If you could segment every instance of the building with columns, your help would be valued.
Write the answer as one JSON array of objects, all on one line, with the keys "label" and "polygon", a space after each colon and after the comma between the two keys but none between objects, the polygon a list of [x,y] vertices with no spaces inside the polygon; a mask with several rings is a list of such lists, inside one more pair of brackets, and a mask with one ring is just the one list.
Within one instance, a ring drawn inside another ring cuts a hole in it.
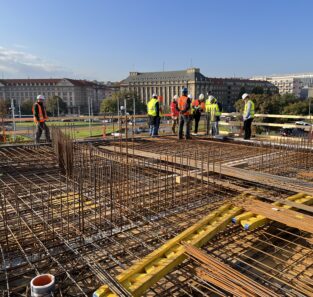
[{"label": "building with columns", "polygon": [[48,98],[54,96],[59,96],[67,105],[69,114],[88,114],[88,107],[90,106],[93,114],[99,112],[100,103],[102,99],[106,97],[106,86],[97,83],[84,80],[77,80],[65,78],[61,79],[0,79],[0,99],[13,99],[16,106],[20,105],[24,100],[31,99],[35,101],[38,94],[42,94]]},{"label": "building with columns", "polygon": [[205,94],[206,98],[208,93],[210,93],[220,100],[223,106],[223,110],[229,112],[234,110],[234,102],[238,99],[240,91],[251,92],[255,87],[259,87],[263,88],[264,92],[277,93],[277,87],[266,81],[235,78],[209,78],[200,73],[200,68],[190,68],[188,69],[179,71],[147,72],[143,73],[139,72],[130,72],[130,75],[120,83],[121,90],[133,91],[137,93],[142,101],[147,102],[151,97],[153,93],[156,93],[164,98],[164,105],[168,107],[172,99],[175,94],[180,95],[183,87],[187,87],[190,94],[192,94],[193,98],[197,98],[201,93]]}]

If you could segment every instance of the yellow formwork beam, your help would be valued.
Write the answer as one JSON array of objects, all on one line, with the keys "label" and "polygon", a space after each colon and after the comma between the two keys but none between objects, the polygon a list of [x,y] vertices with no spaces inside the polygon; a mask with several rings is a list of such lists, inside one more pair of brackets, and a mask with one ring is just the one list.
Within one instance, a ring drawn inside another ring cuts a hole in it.
[{"label": "yellow formwork beam", "polygon": [[[268,223],[270,220],[264,216],[256,214],[252,212],[245,212],[237,216],[232,219],[232,222],[241,224],[245,230],[253,230]],[[297,203],[301,204],[312,205],[313,203],[313,197],[304,193],[299,193],[294,195],[287,198],[287,200]],[[278,206],[282,207],[286,209],[291,209],[292,207],[293,206],[286,205],[279,202],[275,202],[271,204],[274,206]]]},{"label": "yellow formwork beam", "polygon": [[[181,242],[186,242],[199,248],[227,226],[231,219],[242,211],[241,207],[237,207],[230,204],[225,204],[202,219],[192,226],[173,238],[151,253],[117,276],[117,280],[134,296],[140,296],[164,276],[173,270],[178,265],[186,259],[185,249],[181,244]],[[104,285],[94,292],[93,297],[110,297],[117,296],[109,287],[108,285]]]}]

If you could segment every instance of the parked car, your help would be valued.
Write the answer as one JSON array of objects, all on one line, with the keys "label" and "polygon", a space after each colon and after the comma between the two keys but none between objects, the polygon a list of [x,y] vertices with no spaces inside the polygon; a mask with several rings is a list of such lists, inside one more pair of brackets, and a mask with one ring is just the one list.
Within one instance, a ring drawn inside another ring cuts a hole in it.
[{"label": "parked car", "polygon": [[313,125],[309,123],[304,121],[296,121],[295,124],[298,125],[307,126],[311,126]]},{"label": "parked car", "polygon": [[308,132],[303,129],[299,128],[283,128],[280,130],[280,134],[281,136],[292,137],[302,137],[307,136]]}]

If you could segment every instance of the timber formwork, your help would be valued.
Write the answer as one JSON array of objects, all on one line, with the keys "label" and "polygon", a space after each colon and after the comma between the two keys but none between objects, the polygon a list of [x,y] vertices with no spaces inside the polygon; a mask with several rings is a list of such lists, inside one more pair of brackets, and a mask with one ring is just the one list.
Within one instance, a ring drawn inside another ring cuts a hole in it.
[{"label": "timber formwork", "polygon": [[[203,140],[179,143],[171,138],[153,140],[125,139],[104,141],[95,145],[54,142],[53,146],[17,146],[0,148],[0,291],[3,296],[28,296],[30,279],[39,274],[48,272],[56,276],[56,296],[89,296],[105,283],[117,296],[128,296],[129,292],[115,279],[125,270],[236,196],[249,192],[261,199],[282,200],[301,190],[309,196],[313,187],[308,180],[295,180],[292,185],[285,173],[264,171],[267,155],[282,157],[279,147],[264,145],[249,145]],[[270,223],[254,231],[244,231],[237,225],[229,226],[213,238],[204,248],[235,268],[278,293],[291,292],[291,296],[301,296],[303,284],[312,273],[312,242],[307,234],[276,223]],[[190,296],[211,294],[212,286],[201,279],[194,273],[195,262],[186,260],[146,290],[148,296]],[[301,166],[310,172],[311,152],[300,147],[295,150],[289,148],[288,155],[299,152],[307,157]],[[268,267],[258,266],[260,257],[265,255]],[[301,247],[308,259],[297,258]],[[63,164],[70,158],[71,168]],[[255,164],[263,159],[263,167]],[[280,260],[279,251],[286,252]],[[280,264],[288,256],[289,262]],[[278,252],[273,255],[271,248]],[[254,178],[245,178],[249,174]]]}]

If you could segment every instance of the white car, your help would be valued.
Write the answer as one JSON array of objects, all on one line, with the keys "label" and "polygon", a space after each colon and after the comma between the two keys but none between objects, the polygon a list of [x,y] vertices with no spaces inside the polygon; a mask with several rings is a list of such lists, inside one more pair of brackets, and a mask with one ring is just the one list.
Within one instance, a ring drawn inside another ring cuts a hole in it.
[{"label": "white car", "polygon": [[296,121],[295,124],[298,125],[307,126],[311,126],[313,125],[309,123],[304,121]]}]

